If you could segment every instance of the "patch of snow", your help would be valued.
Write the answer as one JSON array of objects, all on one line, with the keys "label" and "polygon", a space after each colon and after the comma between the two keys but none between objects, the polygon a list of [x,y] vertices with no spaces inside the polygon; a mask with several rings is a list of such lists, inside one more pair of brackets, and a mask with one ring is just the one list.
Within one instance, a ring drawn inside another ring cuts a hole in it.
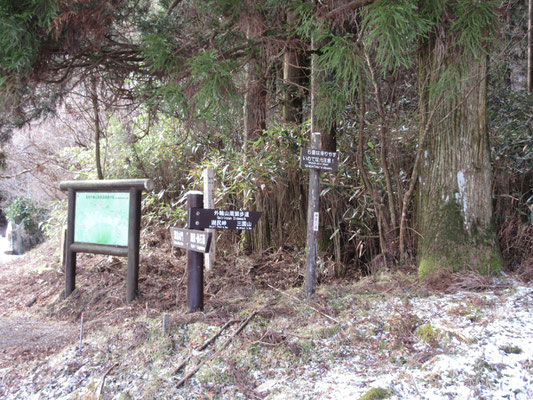
[{"label": "patch of snow", "polygon": [[457,173],[457,182],[459,191],[459,195],[458,200],[461,200],[463,205],[463,210],[464,224],[467,231],[469,231],[468,208],[468,200],[466,194],[466,179],[463,172],[459,170]]},{"label": "patch of snow", "polygon": [[[530,310],[533,305],[533,289],[529,287],[517,287],[500,294],[482,295],[477,293],[475,298],[487,304],[494,302],[495,306],[480,307],[479,321],[475,322],[460,313],[454,313],[453,309],[469,303],[471,294],[466,293],[411,300],[413,311],[422,321],[427,321],[444,333],[451,336],[446,352],[432,357],[417,368],[408,365],[400,366],[387,363],[374,364],[377,354],[368,353],[363,348],[358,349],[365,357],[355,357],[342,363],[333,361],[319,377],[313,380],[305,373],[269,399],[306,398],[342,399],[357,398],[373,387],[389,388],[394,393],[389,399],[472,399],[476,398],[525,400],[533,398],[533,315]],[[372,310],[377,320],[390,317],[391,306],[399,304],[399,300],[374,306]],[[506,353],[506,349],[514,348],[516,352]]]}]

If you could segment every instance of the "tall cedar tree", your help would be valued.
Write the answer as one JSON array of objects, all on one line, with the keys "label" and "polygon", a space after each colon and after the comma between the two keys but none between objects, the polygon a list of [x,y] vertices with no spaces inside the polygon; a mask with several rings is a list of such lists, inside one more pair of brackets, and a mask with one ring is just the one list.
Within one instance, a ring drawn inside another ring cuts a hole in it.
[{"label": "tall cedar tree", "polygon": [[497,18],[495,2],[461,1],[441,2],[440,7],[435,10],[433,2],[427,1],[422,11],[438,18],[439,23],[421,43],[419,54],[419,110],[423,139],[416,207],[418,230],[421,236],[419,243],[419,276],[424,277],[442,268],[457,269],[471,269],[485,273],[499,273],[502,268],[502,260],[499,252],[492,210],[492,180],[487,122],[487,49],[495,29]]}]

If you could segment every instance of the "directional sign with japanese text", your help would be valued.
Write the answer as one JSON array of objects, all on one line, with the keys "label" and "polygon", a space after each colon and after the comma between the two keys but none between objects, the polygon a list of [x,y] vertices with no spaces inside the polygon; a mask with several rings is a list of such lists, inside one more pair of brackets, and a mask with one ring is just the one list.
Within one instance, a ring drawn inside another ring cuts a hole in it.
[{"label": "directional sign with japanese text", "polygon": [[199,231],[189,229],[175,228],[171,228],[172,238],[172,242],[173,246],[202,253],[208,253],[210,246],[212,237],[212,233],[209,232]]},{"label": "directional sign with japanese text", "polygon": [[325,170],[330,171],[338,171],[338,152],[331,152],[314,149],[306,148],[302,148],[300,152],[300,168],[315,169]]},{"label": "directional sign with japanese text", "polygon": [[192,208],[190,211],[191,228],[198,229],[214,229],[237,230],[251,230],[257,223],[263,212],[252,211],[232,210],[204,209],[198,208]]}]

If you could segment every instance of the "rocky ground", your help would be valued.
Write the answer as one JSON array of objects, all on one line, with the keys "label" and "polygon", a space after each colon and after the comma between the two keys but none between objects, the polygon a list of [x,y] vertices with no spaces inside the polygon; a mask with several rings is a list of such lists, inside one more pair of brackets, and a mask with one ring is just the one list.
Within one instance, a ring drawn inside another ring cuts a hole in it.
[{"label": "rocky ground", "polygon": [[[63,278],[54,246],[43,247],[18,260],[1,260],[0,283],[0,399],[342,399],[375,398],[410,399],[533,399],[533,286],[511,277],[488,278],[466,273],[441,279],[439,291],[419,284],[409,271],[381,272],[369,279],[322,283],[311,302],[301,300],[301,263],[293,253],[281,251],[264,255],[261,259],[220,259],[217,267],[206,276],[205,312],[188,314],[184,305],[184,257],[169,248],[144,253],[141,262],[140,298],[132,304],[125,303],[125,262],[108,256],[81,257],[76,291],[67,299],[62,298]],[[80,347],[80,314],[84,315],[84,336]],[[162,323],[165,313],[170,317],[169,330],[164,333]]]}]

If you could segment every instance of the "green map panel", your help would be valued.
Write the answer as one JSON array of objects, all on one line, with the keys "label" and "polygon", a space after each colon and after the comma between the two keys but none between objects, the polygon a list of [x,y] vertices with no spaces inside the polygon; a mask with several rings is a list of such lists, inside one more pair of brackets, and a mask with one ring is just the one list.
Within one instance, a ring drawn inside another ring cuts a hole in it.
[{"label": "green map panel", "polygon": [[130,195],[126,192],[77,192],[76,196],[74,230],[74,242],[123,246],[128,246],[129,210]]}]

